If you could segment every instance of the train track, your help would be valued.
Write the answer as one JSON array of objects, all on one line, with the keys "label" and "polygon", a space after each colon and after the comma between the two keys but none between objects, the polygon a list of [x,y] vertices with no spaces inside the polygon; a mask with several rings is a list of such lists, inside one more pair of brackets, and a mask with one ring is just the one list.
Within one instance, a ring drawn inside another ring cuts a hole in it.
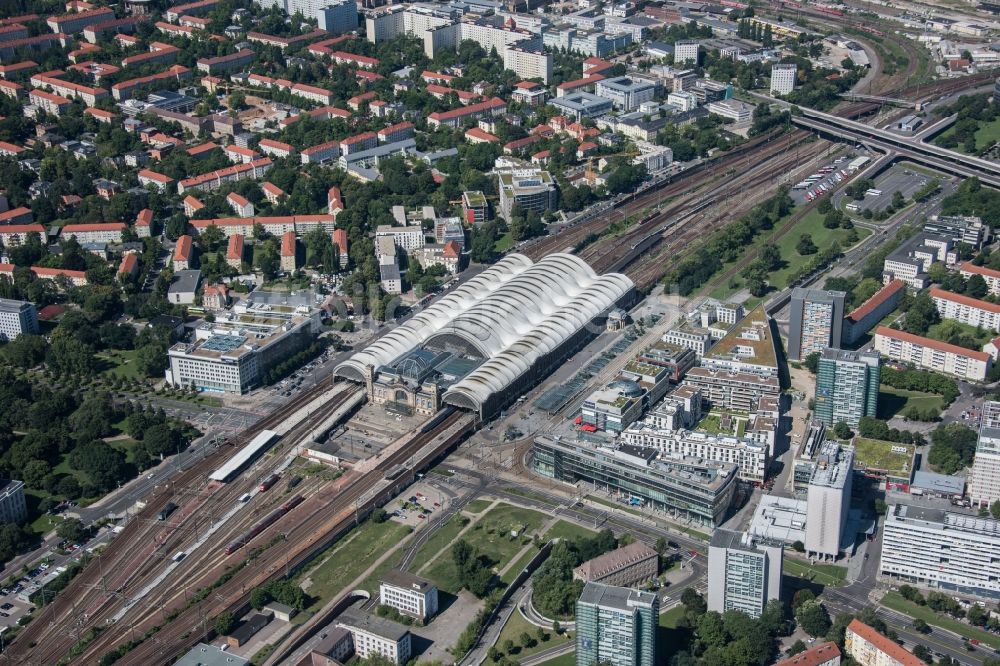
[{"label": "train track", "polygon": [[[234,492],[236,487],[253,486],[248,478],[227,487],[208,488],[204,483],[209,473],[221,465],[233,452],[263,430],[276,427],[297,410],[329,389],[332,382],[328,379],[309,389],[282,410],[262,419],[233,439],[234,448],[220,447],[209,453],[149,497],[146,505],[102,553],[95,557],[57,598],[42,610],[38,618],[23,630],[4,655],[16,663],[56,664],[87,629],[104,620],[149,578],[149,570],[163,559],[163,555],[201,529],[207,529],[204,518],[215,506],[205,506],[211,501],[216,506]],[[170,499],[178,499],[181,506],[170,521],[158,521],[157,514]],[[175,520],[187,513],[188,524]],[[186,492],[188,499],[180,498]],[[185,511],[192,504],[192,511]]]},{"label": "train track", "polygon": [[[445,451],[473,425],[471,416],[455,411],[430,431],[416,434],[408,443],[386,457],[369,473],[348,478],[346,483],[328,485],[287,515],[279,524],[286,537],[281,547],[268,548],[258,555],[252,564],[238,569],[224,582],[218,584],[209,596],[189,606],[178,592],[164,601],[163,612],[177,612],[176,617],[129,652],[123,663],[148,665],[167,663],[211,632],[211,622],[220,612],[241,610],[246,604],[251,590],[296,568],[327,547],[331,540],[344,533],[353,525],[359,512],[363,515],[381,498],[377,496],[386,471],[409,460],[436,437],[457,426],[450,436],[437,447]],[[119,632],[101,634],[78,655],[81,663],[95,663],[106,653],[128,639]],[[135,635],[141,636],[159,625],[161,610],[146,612],[132,621]],[[219,582],[224,572],[219,564],[201,577],[199,584]]]}]

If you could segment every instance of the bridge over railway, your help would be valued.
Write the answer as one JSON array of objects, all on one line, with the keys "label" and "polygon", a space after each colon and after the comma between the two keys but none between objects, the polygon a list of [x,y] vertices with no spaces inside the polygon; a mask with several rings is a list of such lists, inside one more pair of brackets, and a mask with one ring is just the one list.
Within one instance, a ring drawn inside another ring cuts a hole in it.
[{"label": "bridge over railway", "polygon": [[1000,164],[970,155],[966,155],[909,137],[902,136],[868,125],[807,108],[800,108],[801,115],[793,115],[791,120],[796,125],[824,135],[867,145],[896,153],[901,157],[943,172],[966,178],[977,177],[985,184],[1000,189]]},{"label": "bridge over railway", "polygon": [[841,97],[850,101],[858,101],[873,102],[881,104],[885,104],[909,108],[916,108],[919,104],[912,100],[903,99],[892,97],[874,95],[852,92],[848,91],[840,94]]}]

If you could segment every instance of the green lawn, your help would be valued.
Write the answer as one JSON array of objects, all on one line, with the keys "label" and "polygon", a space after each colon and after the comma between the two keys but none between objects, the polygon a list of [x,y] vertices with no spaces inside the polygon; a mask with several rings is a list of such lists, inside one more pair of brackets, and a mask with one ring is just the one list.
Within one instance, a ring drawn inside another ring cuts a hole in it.
[{"label": "green lawn", "polygon": [[[784,266],[769,274],[768,283],[775,290],[781,290],[788,286],[790,276],[802,266],[811,260],[815,255],[800,256],[795,249],[801,235],[809,234],[817,248],[817,253],[821,253],[837,242],[846,250],[847,244],[846,239],[851,230],[839,229],[828,229],[823,226],[824,216],[814,209],[780,238],[776,239],[769,235],[762,234],[757,237],[747,252],[755,252],[766,242],[773,242],[779,249]],[[709,295],[714,298],[725,301],[745,286],[745,282],[741,276],[737,275],[730,280],[716,287]],[[859,242],[871,234],[870,230],[856,227]],[[723,266],[723,271],[731,269],[733,263]],[[774,226],[779,227],[784,223],[784,219]]]},{"label": "green lawn", "polygon": [[953,632],[970,639],[975,639],[994,648],[1000,649],[1000,636],[979,628],[971,626],[945,615],[936,613],[926,606],[920,606],[905,599],[897,592],[889,592],[881,600],[881,605],[909,616],[915,619],[922,619],[929,624]]},{"label": "green lawn", "polygon": [[975,346],[962,344],[959,346],[967,346],[977,351],[981,350],[984,345],[995,337],[995,333],[989,330],[981,329],[953,320],[942,320],[928,329],[927,337],[945,342],[956,344],[964,341],[956,339],[960,337],[968,338]]},{"label": "green lawn", "polygon": [[334,547],[318,565],[298,575],[295,581],[300,582],[305,578],[310,578],[312,582],[307,591],[314,601],[306,611],[315,612],[339,593],[370,566],[380,556],[398,544],[413,531],[410,527],[391,521],[378,524],[369,520],[351,532]]},{"label": "green lawn", "polygon": [[449,557],[447,550],[458,534],[464,526],[462,516],[457,515],[452,517],[449,521],[438,529],[418,550],[414,557],[413,562],[418,568],[431,561],[440,552],[442,557]]},{"label": "green lawn", "polygon": [[575,652],[568,653],[543,662],[539,666],[576,666],[576,657]]},{"label": "green lawn", "polygon": [[[515,659],[522,659],[538,652],[560,645],[569,643],[572,639],[571,632],[564,632],[560,635],[555,635],[550,628],[543,630],[546,639],[539,641],[537,637],[538,627],[529,623],[515,609],[501,631],[496,644],[498,648],[508,639],[514,642],[515,648],[510,654]],[[536,643],[530,647],[523,647],[520,640],[521,635],[524,631],[528,633]],[[487,659],[484,664],[496,664],[491,660]]]},{"label": "green lawn", "polygon": [[476,499],[471,501],[465,506],[463,510],[477,514],[481,513],[485,510],[492,504],[492,500],[482,499]]},{"label": "green lawn", "polygon": [[684,616],[686,610],[683,605],[679,605],[659,615],[659,626],[671,629],[676,629],[678,621]]},{"label": "green lawn", "polygon": [[[975,142],[977,150],[981,150],[991,142],[1000,141],[1000,118],[987,123],[980,123],[978,130],[975,133]],[[942,139],[954,134],[954,127],[950,127],[937,138]],[[958,143],[954,149],[958,152],[965,153],[964,143]],[[940,145],[938,140],[934,140],[935,143]]]},{"label": "green lawn", "polygon": [[847,568],[838,565],[820,564],[811,564],[786,557],[783,562],[784,573],[793,576],[810,580],[828,586],[843,586],[846,582]]},{"label": "green lawn", "polygon": [[919,409],[935,409],[939,411],[944,410],[944,401],[942,397],[935,394],[899,389],[885,385],[880,385],[877,413],[877,418],[887,420],[898,414],[904,413],[906,409],[912,406]]},{"label": "green lawn", "polygon": [[120,377],[141,379],[146,376],[140,372],[136,363],[137,350],[106,350],[95,354],[99,362],[102,374],[110,376],[116,376]]},{"label": "green lawn", "polygon": [[498,238],[495,244],[495,250],[500,253],[504,252],[513,247],[514,243],[511,233],[507,232]]},{"label": "green lawn", "polygon": [[[897,443],[858,437],[854,440],[855,450],[855,462],[856,468],[870,468],[878,470],[884,470],[891,476],[907,476],[912,474],[913,459],[916,447],[911,444]],[[903,447],[907,452],[897,452],[892,449]]]},{"label": "green lawn", "polygon": [[593,537],[596,533],[592,530],[563,520],[559,520],[548,530],[542,538],[544,542],[556,538],[573,540],[581,537],[588,538]]}]

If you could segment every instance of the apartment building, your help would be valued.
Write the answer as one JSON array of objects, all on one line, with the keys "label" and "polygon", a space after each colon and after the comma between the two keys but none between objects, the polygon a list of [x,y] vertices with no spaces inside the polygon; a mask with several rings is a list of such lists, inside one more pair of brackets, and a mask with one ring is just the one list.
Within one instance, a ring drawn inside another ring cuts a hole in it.
[{"label": "apartment building", "polygon": [[882,326],[876,329],[874,340],[874,348],[884,356],[892,360],[913,364],[917,367],[936,371],[970,381],[984,381],[992,363],[992,357],[986,352],[969,350],[965,348]]},{"label": "apartment building", "polygon": [[832,642],[826,642],[817,644],[810,648],[793,656],[777,662],[774,666],[839,666],[841,662],[841,653],[836,643]]},{"label": "apartment building", "polygon": [[396,248],[408,254],[412,251],[423,247],[425,243],[425,233],[420,225],[397,227],[385,225],[379,225],[376,230],[376,244],[379,238],[390,238]]},{"label": "apartment building", "polygon": [[960,265],[959,272],[965,279],[969,279],[973,275],[978,275],[984,279],[992,295],[1000,295],[1000,271],[995,270],[982,266],[975,265],[970,262],[965,262]]},{"label": "apartment building", "polygon": [[975,327],[1000,332],[1000,305],[933,287],[928,292],[934,302],[942,319],[954,320]]},{"label": "apartment building", "polygon": [[658,575],[659,555],[655,550],[641,541],[636,541],[582,563],[573,570],[573,579],[625,587],[632,587],[653,579]]},{"label": "apartment building", "polygon": [[409,121],[404,121],[383,128],[376,133],[377,139],[379,143],[393,143],[414,137],[415,127],[413,123]]},{"label": "apartment building", "polygon": [[[359,22],[358,5],[352,0],[319,0],[323,6],[318,9],[315,14],[318,21],[318,27],[334,35],[350,32],[358,28]],[[288,0],[293,2],[296,0]]]},{"label": "apartment building", "polygon": [[189,190],[214,190],[220,188],[223,183],[236,181],[249,178],[258,178],[264,175],[271,167],[273,163],[270,158],[265,157],[246,164],[237,164],[233,166],[178,181],[178,192],[182,194]]},{"label": "apartment building", "polygon": [[32,89],[28,95],[30,104],[54,116],[61,116],[64,110],[72,104],[71,100],[56,94],[37,89]]},{"label": "apartment building", "polygon": [[1000,498],[1000,402],[988,400],[982,404],[982,418],[976,451],[969,480],[969,497],[974,506],[987,507]]},{"label": "apartment building", "polygon": [[101,7],[95,9],[55,16],[48,18],[45,22],[53,33],[75,34],[81,32],[88,26],[114,20],[115,16],[114,10],[108,7]]},{"label": "apartment building", "polygon": [[769,601],[780,598],[782,570],[783,549],[781,545],[755,541],[752,535],[719,528],[714,531],[708,550],[708,610],[721,613],[731,610],[741,611],[754,618],[760,617]]},{"label": "apartment building", "polygon": [[789,322],[788,347],[788,358],[800,361],[813,352],[821,352],[829,347],[840,348],[842,335],[844,315],[845,292],[796,287],[791,294]]},{"label": "apartment building", "polygon": [[123,223],[90,223],[86,224],[74,224],[62,226],[61,235],[65,238],[75,238],[80,243],[116,243],[121,242],[122,232],[127,226]]},{"label": "apartment building", "polygon": [[714,339],[706,332],[695,332],[675,329],[671,329],[662,336],[662,340],[669,344],[691,350],[701,358],[714,342]]},{"label": "apartment building", "polygon": [[757,441],[752,436],[741,437],[711,434],[683,429],[671,429],[656,425],[658,419],[664,416],[653,412],[649,417],[634,424],[622,432],[622,442],[631,446],[655,449],[665,454],[696,458],[737,465],[740,480],[759,485],[764,483],[770,463],[769,447],[766,441]]},{"label": "apartment building", "polygon": [[167,86],[173,81],[179,81],[191,78],[192,73],[189,68],[179,65],[173,65],[165,71],[150,75],[136,78],[114,84],[111,87],[112,96],[119,101],[130,99],[140,91],[156,90]]},{"label": "apartment building", "polygon": [[39,234],[40,239],[45,236],[45,229],[43,225],[39,224],[0,224],[0,240],[4,247],[10,248],[20,246],[26,241],[28,234],[33,233]]},{"label": "apartment building", "polygon": [[197,66],[198,70],[206,74],[215,75],[222,74],[242,68],[254,61],[256,57],[255,53],[249,49],[244,49],[235,53],[227,55],[209,58],[201,58],[197,60]]},{"label": "apartment building", "polygon": [[23,523],[27,518],[27,513],[23,481],[17,480],[7,480],[0,490],[0,523]]},{"label": "apartment building", "polygon": [[245,251],[245,236],[239,233],[230,235],[227,242],[226,263],[231,267],[240,271]]},{"label": "apartment building", "polygon": [[462,125],[465,120],[469,118],[476,120],[495,117],[502,115],[507,111],[506,103],[498,97],[493,97],[482,102],[471,104],[444,112],[435,112],[428,115],[428,124],[434,128],[441,126],[456,128]]},{"label": "apartment building", "polygon": [[750,413],[755,412],[762,398],[777,399],[780,393],[780,383],[778,377],[762,377],[756,374],[715,369],[703,367],[695,367],[687,372],[682,385],[699,389],[706,400],[713,405],[724,409],[741,411]]},{"label": "apartment building", "polygon": [[65,73],[60,70],[33,75],[30,80],[31,86],[48,90],[63,97],[82,100],[88,106],[95,106],[98,101],[106,98],[110,95],[107,89],[99,87],[93,87],[62,80],[58,77]]},{"label": "apartment building", "polygon": [[520,77],[524,79],[540,80],[544,84],[548,84],[552,77],[553,63],[553,55],[542,47],[538,40],[526,40],[505,45],[503,51],[504,68],[515,72]]},{"label": "apartment building", "polygon": [[681,65],[687,64],[697,66],[699,61],[700,42],[693,40],[677,40],[674,45],[674,63]]},{"label": "apartment building", "polygon": [[364,660],[374,655],[379,655],[400,666],[408,662],[412,653],[411,634],[405,625],[370,614],[349,609],[339,616],[337,624],[351,632],[356,655]]},{"label": "apartment building", "polygon": [[845,317],[842,335],[844,345],[852,345],[873,328],[896,308],[902,297],[906,284],[901,280],[892,280],[861,305]]},{"label": "apartment building", "polygon": [[876,352],[857,352],[828,348],[823,351],[818,364],[815,397],[815,419],[831,427],[842,421],[855,429],[858,425],[863,416],[875,417],[876,413],[880,381],[880,355]]},{"label": "apartment building", "polygon": [[615,666],[655,666],[657,662],[657,628],[659,613],[659,599],[656,594],[627,588],[587,582],[576,604],[576,666],[590,666],[596,663],[606,663]]},{"label": "apartment building", "polygon": [[401,613],[425,621],[434,616],[438,610],[438,592],[436,587],[432,582],[409,573],[397,570],[391,570],[384,574],[380,583],[380,598],[379,603],[394,608]]},{"label": "apartment building", "polygon": [[39,331],[36,306],[31,302],[0,298],[0,337],[5,341],[13,340],[22,334],[37,334]]},{"label": "apartment building", "polygon": [[947,262],[953,254],[951,240],[947,237],[934,234],[921,233],[914,236],[903,243],[886,257],[883,264],[883,282],[887,283],[894,279],[903,280],[913,291],[927,288],[929,281],[927,273],[931,264],[937,262]]}]

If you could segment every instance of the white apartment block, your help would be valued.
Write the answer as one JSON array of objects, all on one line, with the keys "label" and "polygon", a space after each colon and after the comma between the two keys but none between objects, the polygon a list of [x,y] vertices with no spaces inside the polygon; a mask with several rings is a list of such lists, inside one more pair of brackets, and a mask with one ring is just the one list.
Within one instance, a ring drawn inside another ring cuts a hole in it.
[{"label": "white apartment block", "polygon": [[992,295],[1000,295],[1000,271],[981,266],[977,266],[969,262],[965,262],[959,268],[959,272],[965,279],[969,279],[973,275],[978,275],[982,277],[986,283]]},{"label": "white apartment block", "polygon": [[686,91],[670,92],[667,98],[667,103],[677,107],[683,112],[691,111],[697,107],[698,103],[697,97],[692,93]]},{"label": "white apartment block", "polygon": [[844,651],[853,661],[861,666],[926,666],[925,662],[915,656],[893,640],[857,619],[853,619],[845,630]]},{"label": "white apartment block", "polygon": [[961,347],[885,327],[879,327],[876,331],[874,339],[874,349],[887,358],[912,364],[920,368],[928,369],[971,381],[983,381],[991,366],[991,356],[985,352],[969,350]]},{"label": "white apartment block", "polygon": [[379,238],[391,238],[395,246],[408,254],[412,251],[423,247],[425,243],[425,237],[423,229],[420,225],[400,227],[393,227],[386,225],[379,225],[376,231],[376,245]]},{"label": "white apartment block", "polygon": [[434,616],[438,610],[438,592],[436,586],[431,582],[408,573],[396,570],[392,570],[385,574],[380,584],[380,604],[392,607],[402,614],[424,620]]},{"label": "white apartment block", "polygon": [[674,43],[674,63],[678,65],[682,65],[686,63],[698,64],[700,44],[698,41],[688,40],[681,40]]},{"label": "white apartment block", "polygon": [[771,71],[770,92],[773,95],[786,95],[790,93],[794,90],[797,73],[797,66],[794,64],[774,64]]},{"label": "white apartment block", "polygon": [[982,409],[982,421],[973,464],[969,480],[969,496],[972,503],[981,507],[987,507],[1000,498],[1000,401],[984,401]]},{"label": "white apartment block", "polygon": [[723,613],[729,610],[741,611],[753,617],[760,617],[768,602],[780,598],[783,551],[782,546],[755,542],[751,535],[724,529],[716,529],[710,542],[708,556],[708,610]]},{"label": "white apartment block", "polygon": [[646,421],[638,421],[622,433],[622,442],[631,445],[657,449],[667,454],[697,457],[713,461],[733,463],[739,466],[739,479],[749,482],[760,484],[764,482],[769,465],[769,450],[766,443],[757,442],[745,437],[718,435],[682,430],[676,431],[659,428]]},{"label": "white apartment block", "polygon": [[541,48],[540,44],[533,46],[531,42],[526,41],[507,45],[503,49],[504,68],[513,71],[521,78],[527,80],[537,79],[547,85],[552,77],[553,61],[553,55]]},{"label": "white apartment block", "polygon": [[714,342],[711,336],[707,333],[698,333],[673,329],[662,335],[662,341],[684,348],[693,350],[699,357],[704,355]]},{"label": "white apartment block", "polygon": [[65,238],[74,238],[80,243],[114,243],[121,242],[121,235],[126,225],[122,223],[91,223],[85,224],[64,225],[60,234]]},{"label": "white apartment block", "polygon": [[930,288],[929,293],[937,308],[941,318],[952,320],[975,327],[1000,332],[1000,305],[935,288]]},{"label": "white apartment block", "polygon": [[0,339],[7,341],[14,340],[19,334],[35,334],[39,332],[36,306],[30,302],[0,298]]},{"label": "white apartment block", "polygon": [[374,655],[381,655],[396,664],[404,664],[410,659],[412,652],[411,635],[406,626],[383,618],[349,609],[340,616],[338,624],[351,632],[356,654],[364,660]]},{"label": "white apartment block", "polygon": [[1000,596],[1000,558],[995,554],[1000,553],[1000,521],[928,507],[897,504],[890,508],[884,520],[882,555],[879,570],[881,576],[897,580],[950,591],[995,599]]}]

